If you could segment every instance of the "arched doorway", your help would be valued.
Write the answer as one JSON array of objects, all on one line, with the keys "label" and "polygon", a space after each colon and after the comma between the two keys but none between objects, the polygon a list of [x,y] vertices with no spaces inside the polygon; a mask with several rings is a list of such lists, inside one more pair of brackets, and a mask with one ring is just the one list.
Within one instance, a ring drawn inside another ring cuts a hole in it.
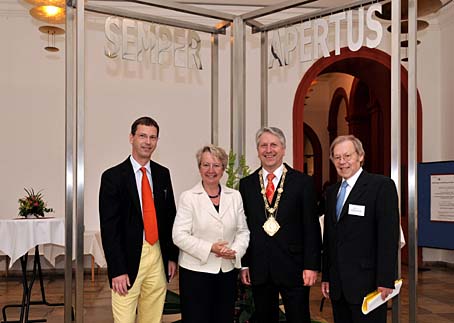
[{"label": "arched doorway", "polygon": [[[323,153],[321,144],[319,139],[316,133],[308,124],[304,123],[304,137],[306,141],[305,148],[305,166],[303,166],[303,171],[309,175],[313,176],[315,188],[317,193],[320,194],[322,190],[322,186],[323,170],[322,163]],[[311,156],[306,153],[310,148]],[[307,171],[309,167],[311,169],[310,173]],[[306,166],[310,162],[311,167]],[[320,198],[320,196],[317,197]]]},{"label": "arched doorway", "polygon": [[[349,131],[363,140],[367,137],[366,159],[371,171],[379,172],[385,175],[389,176],[391,172],[390,166],[391,154],[390,148],[391,140],[391,57],[386,53],[377,49],[371,49],[364,47],[354,53],[345,48],[341,48],[341,54],[337,56],[332,52],[330,57],[320,59],[311,66],[302,79],[296,91],[293,109],[293,137],[294,167],[301,170],[304,162],[303,148],[304,136],[303,129],[305,96],[313,80],[322,74],[335,72],[348,74],[355,77],[347,110],[350,117],[349,124]],[[401,160],[402,164],[401,183],[401,213],[403,218],[407,216],[407,178],[408,152],[407,139],[408,127],[407,123],[408,117],[408,74],[405,68],[401,66]],[[417,162],[421,161],[422,155],[422,110],[421,101],[418,93],[417,113],[418,117],[417,132]],[[368,125],[360,119],[364,114],[364,104],[368,111]],[[402,225],[405,233],[407,233],[407,219],[403,219]],[[404,250],[402,259],[406,259],[406,250]]]}]

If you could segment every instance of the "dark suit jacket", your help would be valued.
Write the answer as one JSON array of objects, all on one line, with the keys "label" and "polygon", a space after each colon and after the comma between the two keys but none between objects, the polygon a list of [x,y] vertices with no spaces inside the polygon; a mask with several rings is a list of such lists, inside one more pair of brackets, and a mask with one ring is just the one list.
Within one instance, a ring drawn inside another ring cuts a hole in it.
[{"label": "dark suit jacket", "polygon": [[276,217],[281,229],[271,238],[263,229],[262,226],[266,220],[265,208],[260,186],[258,169],[252,174],[240,180],[240,190],[243,200],[244,208],[250,233],[250,239],[249,246],[245,255],[242,259],[242,265],[249,268],[252,284],[263,284],[270,278],[275,284],[286,287],[303,286],[302,271],[305,269],[320,270],[321,245],[320,228],[316,211],[316,203],[314,187],[311,178],[285,165],[288,170],[284,184],[282,195]]},{"label": "dark suit jacket", "polygon": [[[143,242],[143,232],[144,228],[142,214],[135,176],[129,156],[124,162],[105,171],[102,175],[99,198],[99,208],[102,243],[108,267],[108,273],[110,284],[112,278],[124,274],[128,274],[132,286],[137,276],[140,261]],[[154,199],[157,216],[159,240],[166,276],[168,278],[168,260],[177,262],[178,254],[178,248],[173,244],[171,235],[176,209],[169,170],[150,160],[150,165],[152,177]]]},{"label": "dark suit jacket", "polygon": [[[380,287],[394,288],[396,274],[399,228],[398,196],[394,182],[389,178],[381,175],[371,174],[363,170],[344,204],[339,221],[336,220],[335,212],[337,195],[341,183],[330,186],[327,191],[327,207],[324,222],[322,281],[330,282],[330,298],[338,300],[342,292],[349,303],[354,304],[361,304],[364,296]],[[349,214],[349,205],[358,205],[365,206],[364,216],[353,215]]]}]

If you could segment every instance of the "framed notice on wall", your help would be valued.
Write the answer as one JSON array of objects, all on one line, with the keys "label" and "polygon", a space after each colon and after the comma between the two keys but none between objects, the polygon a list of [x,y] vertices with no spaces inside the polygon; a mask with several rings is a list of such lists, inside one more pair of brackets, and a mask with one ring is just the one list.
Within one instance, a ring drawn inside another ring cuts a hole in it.
[{"label": "framed notice on wall", "polygon": [[431,221],[441,221],[454,222],[454,174],[434,174],[430,176],[430,184],[431,182],[430,190],[431,194],[430,205],[431,206],[430,217]]},{"label": "framed notice on wall", "polygon": [[418,246],[425,247],[448,249],[454,250],[454,161],[444,161],[440,162],[418,163],[417,195],[418,199]]}]

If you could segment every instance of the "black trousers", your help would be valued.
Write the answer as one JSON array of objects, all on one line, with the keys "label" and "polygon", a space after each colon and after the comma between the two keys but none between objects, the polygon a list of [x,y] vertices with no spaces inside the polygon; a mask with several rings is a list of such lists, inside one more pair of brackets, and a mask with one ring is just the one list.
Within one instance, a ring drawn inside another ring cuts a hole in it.
[{"label": "black trousers", "polygon": [[286,322],[289,323],[310,323],[309,297],[310,289],[309,287],[299,286],[289,288],[287,287],[277,286],[271,282],[267,282],[266,284],[257,285],[253,285],[252,289],[255,307],[255,317],[257,323],[275,323],[279,322],[279,292],[281,295],[285,310]]},{"label": "black trousers", "polygon": [[387,308],[386,303],[366,315],[363,314],[361,309],[363,304],[349,304],[345,298],[343,294],[339,300],[331,300],[333,311],[333,317],[335,323],[386,323],[387,317]]},{"label": "black trousers", "polygon": [[224,273],[213,274],[193,271],[180,267],[179,272],[179,281],[182,321],[184,323],[232,323],[234,318],[234,309],[236,294],[236,287],[238,271],[234,270]]}]

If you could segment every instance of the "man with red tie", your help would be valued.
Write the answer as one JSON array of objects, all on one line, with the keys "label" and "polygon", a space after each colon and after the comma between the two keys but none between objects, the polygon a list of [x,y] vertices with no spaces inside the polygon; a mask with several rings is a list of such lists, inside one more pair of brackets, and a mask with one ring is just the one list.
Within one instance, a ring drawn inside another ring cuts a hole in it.
[{"label": "man with red tie", "polygon": [[109,280],[112,290],[112,308],[115,323],[136,323],[136,311],[139,323],[160,323],[167,289],[167,278],[169,282],[175,275],[178,255],[178,248],[173,244],[171,234],[176,210],[169,170],[149,159],[156,148],[159,135],[159,126],[153,118],[141,117],[132,124],[129,137],[133,152],[125,161],[105,171],[102,176],[99,198],[100,225],[103,247],[107,263]]},{"label": "man with red tie", "polygon": [[321,240],[314,187],[310,177],[295,170],[283,163],[286,145],[285,136],[279,128],[271,127],[264,127],[257,132],[256,137],[258,156],[261,162],[261,167],[240,181],[240,189],[250,234],[249,246],[245,255],[242,259],[243,268],[240,274],[243,283],[252,286],[253,297],[255,305],[254,322],[263,323],[279,323],[279,293],[285,308],[286,322],[291,323],[310,323],[309,300],[309,287],[315,283],[320,269],[321,247]]}]

